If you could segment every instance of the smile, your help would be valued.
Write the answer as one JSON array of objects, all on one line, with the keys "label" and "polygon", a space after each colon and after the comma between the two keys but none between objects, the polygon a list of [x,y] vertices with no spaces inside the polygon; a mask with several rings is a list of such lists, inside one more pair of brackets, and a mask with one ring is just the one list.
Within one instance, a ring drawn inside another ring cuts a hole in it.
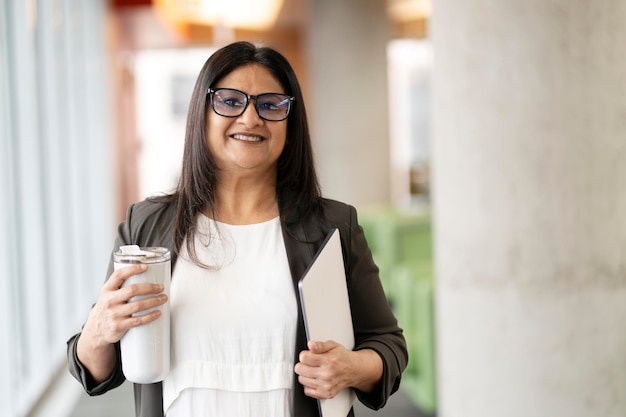
[{"label": "smile", "polygon": [[259,142],[265,139],[259,136],[251,136],[239,134],[232,135],[232,137],[237,140],[249,142]]}]

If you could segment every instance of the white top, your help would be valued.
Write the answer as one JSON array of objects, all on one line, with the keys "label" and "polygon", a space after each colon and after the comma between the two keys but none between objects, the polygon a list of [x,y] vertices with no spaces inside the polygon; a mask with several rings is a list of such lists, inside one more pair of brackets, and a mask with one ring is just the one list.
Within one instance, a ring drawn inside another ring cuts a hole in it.
[{"label": "white top", "polygon": [[[291,417],[294,356],[297,315],[297,305],[279,219],[251,225],[228,225],[200,216],[196,241],[196,250],[199,260],[216,267],[209,270],[193,264],[183,246],[173,273],[170,294],[171,318],[171,370],[163,383],[164,411],[167,417]],[[210,243],[207,248],[207,229],[210,229]]]}]

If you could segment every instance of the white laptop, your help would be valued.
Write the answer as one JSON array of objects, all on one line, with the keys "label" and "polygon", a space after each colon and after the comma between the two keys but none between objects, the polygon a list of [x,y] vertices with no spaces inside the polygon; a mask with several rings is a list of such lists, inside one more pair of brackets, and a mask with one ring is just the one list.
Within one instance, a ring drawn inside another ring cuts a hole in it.
[{"label": "white laptop", "polygon": [[[351,351],[354,347],[354,337],[340,237],[339,229],[333,229],[326,238],[322,247],[314,259],[312,264],[299,281],[299,289],[304,317],[307,340],[322,341],[333,340],[341,344]],[[352,389],[346,388],[331,399],[322,399],[318,401],[322,417],[346,417],[350,410],[355,399],[356,395]]]}]

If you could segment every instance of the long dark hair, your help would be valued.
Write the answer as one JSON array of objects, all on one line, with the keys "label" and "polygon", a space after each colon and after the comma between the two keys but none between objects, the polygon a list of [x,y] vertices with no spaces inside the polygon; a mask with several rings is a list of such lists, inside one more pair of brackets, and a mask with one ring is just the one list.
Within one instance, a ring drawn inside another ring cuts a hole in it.
[{"label": "long dark hair", "polygon": [[295,221],[309,210],[316,210],[320,207],[321,194],[313,159],[313,153],[304,102],[300,86],[294,71],[286,59],[277,51],[268,47],[258,47],[248,42],[236,42],[223,47],[210,56],[199,73],[192,96],[188,112],[182,169],[177,190],[171,197],[177,203],[177,212],[174,236],[174,247],[178,252],[184,243],[193,261],[199,264],[194,245],[195,227],[198,214],[204,212],[214,215],[215,207],[215,192],[217,180],[217,167],[215,161],[208,148],[206,133],[207,119],[207,112],[211,110],[207,90],[237,68],[247,64],[259,64],[268,69],[282,86],[286,94],[295,97],[287,121],[287,136],[288,142],[277,162],[277,198],[279,202],[281,222]]}]

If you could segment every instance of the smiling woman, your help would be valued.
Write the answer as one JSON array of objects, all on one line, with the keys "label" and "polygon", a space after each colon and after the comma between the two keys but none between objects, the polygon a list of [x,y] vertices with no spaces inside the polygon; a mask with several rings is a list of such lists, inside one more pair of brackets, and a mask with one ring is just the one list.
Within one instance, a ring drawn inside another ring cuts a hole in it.
[{"label": "smiling woman", "polygon": [[[383,292],[378,272],[354,207],[322,197],[318,183],[303,96],[293,68],[277,50],[240,41],[221,48],[206,61],[198,76],[189,107],[182,170],[176,192],[131,205],[125,222],[120,225],[115,245],[164,246],[172,253],[172,278],[170,298],[160,295],[164,287],[152,285],[123,285],[130,277],[145,272],[135,266],[108,271],[109,276],[81,332],[68,341],[69,369],[91,395],[99,395],[124,383],[125,377],[120,358],[119,341],[128,330],[161,319],[154,308],[169,301],[171,313],[171,371],[161,383],[135,385],[137,417],[318,417],[318,400],[332,398],[345,388],[353,389],[362,403],[376,410],[397,390],[408,359],[405,340]],[[355,349],[350,350],[335,341],[307,341],[297,285],[330,232],[339,229],[354,330]]]}]

